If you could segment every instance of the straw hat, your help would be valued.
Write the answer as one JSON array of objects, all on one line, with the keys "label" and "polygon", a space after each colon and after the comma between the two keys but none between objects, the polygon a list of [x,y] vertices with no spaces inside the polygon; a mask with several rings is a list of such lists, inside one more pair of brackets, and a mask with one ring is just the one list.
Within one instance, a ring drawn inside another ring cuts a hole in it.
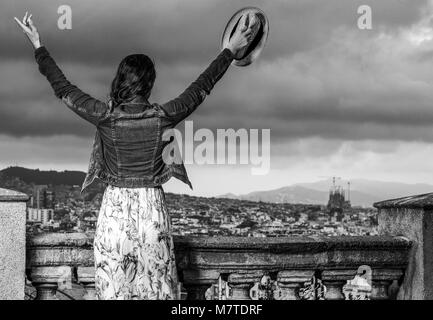
[{"label": "straw hat", "polygon": [[247,66],[257,59],[266,43],[269,31],[269,22],[263,11],[255,7],[247,7],[241,9],[235,13],[229,21],[223,33],[221,43],[222,49],[226,46],[237,28],[243,15],[247,15],[245,22],[245,26],[251,26],[252,30],[252,36],[247,46],[237,52],[233,64],[237,66]]}]

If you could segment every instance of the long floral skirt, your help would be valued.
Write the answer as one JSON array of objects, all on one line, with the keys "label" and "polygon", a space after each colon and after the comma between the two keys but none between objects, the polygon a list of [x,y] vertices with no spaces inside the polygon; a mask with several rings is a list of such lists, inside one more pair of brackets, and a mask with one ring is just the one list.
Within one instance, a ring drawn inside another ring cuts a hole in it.
[{"label": "long floral skirt", "polygon": [[94,243],[95,265],[95,279],[96,293],[99,299],[105,300],[112,299],[126,300],[133,299],[178,299],[178,283],[170,218],[167,211],[164,192],[161,187],[153,188],[120,188],[112,186],[108,186],[105,191],[98,219]]}]

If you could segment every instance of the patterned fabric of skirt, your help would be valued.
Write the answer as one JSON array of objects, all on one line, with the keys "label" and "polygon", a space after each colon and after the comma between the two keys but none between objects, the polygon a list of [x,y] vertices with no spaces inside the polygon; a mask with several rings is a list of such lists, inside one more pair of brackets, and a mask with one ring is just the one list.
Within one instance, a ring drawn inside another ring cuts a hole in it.
[{"label": "patterned fabric of skirt", "polygon": [[95,279],[96,293],[99,299],[103,300],[114,299],[122,300],[137,299],[178,299],[178,283],[170,218],[166,207],[164,191],[161,187],[153,188],[121,188],[108,186],[105,191],[98,219],[94,243],[95,265]]}]

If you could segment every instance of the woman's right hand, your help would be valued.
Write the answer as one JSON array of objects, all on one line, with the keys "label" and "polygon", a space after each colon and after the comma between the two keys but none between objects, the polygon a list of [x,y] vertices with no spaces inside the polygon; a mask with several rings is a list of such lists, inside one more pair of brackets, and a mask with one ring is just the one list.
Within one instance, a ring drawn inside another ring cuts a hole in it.
[{"label": "woman's right hand", "polygon": [[30,41],[35,49],[37,49],[41,46],[39,34],[31,19],[32,15],[28,15],[28,12],[26,12],[25,16],[24,16],[22,21],[15,17],[14,18],[17,23]]},{"label": "woman's right hand", "polygon": [[[233,35],[224,49],[227,48],[236,56],[239,50],[240,50],[246,46],[249,42],[252,31],[251,27],[251,23],[250,24],[249,26],[246,26],[246,19],[248,14],[244,14],[241,18],[236,30]],[[251,19],[249,19],[250,23]]]}]

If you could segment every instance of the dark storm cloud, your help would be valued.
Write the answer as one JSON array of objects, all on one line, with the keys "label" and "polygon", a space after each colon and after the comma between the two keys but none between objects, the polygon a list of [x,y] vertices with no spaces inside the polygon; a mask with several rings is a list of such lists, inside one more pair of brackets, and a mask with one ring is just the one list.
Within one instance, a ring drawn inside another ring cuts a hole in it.
[{"label": "dark storm cloud", "polygon": [[[273,140],[280,141],[319,136],[323,138],[372,139],[433,140],[429,127],[433,120],[431,87],[433,78],[424,73],[430,65],[428,48],[401,53],[407,39],[399,31],[411,28],[425,16],[427,1],[416,0],[346,1],[337,0],[321,1],[130,1],[69,1],[73,11],[73,30],[61,31],[57,29],[57,8],[63,1],[3,1],[0,16],[0,41],[4,44],[0,53],[1,86],[0,91],[0,134],[19,136],[48,136],[58,134],[70,134],[80,136],[91,136],[93,129],[56,100],[46,82],[37,71],[31,51],[22,34],[13,23],[12,16],[23,14],[27,8],[32,11],[43,40],[72,82],[99,98],[105,98],[117,64],[123,56],[132,52],[145,52],[156,59],[158,76],[153,99],[159,102],[172,98],[189,84],[218,52],[220,36],[225,23],[233,12],[246,5],[256,5],[266,11],[271,23],[271,32],[268,44],[258,62],[245,69],[231,68],[226,76],[192,118],[198,120],[197,127],[220,128],[271,128]],[[357,6],[369,3],[373,9],[374,30],[362,32],[356,28]],[[392,48],[396,56],[390,55],[387,48]],[[423,52],[424,58],[415,57]],[[389,38],[381,39],[382,34]]]},{"label": "dark storm cloud", "polygon": [[301,1],[289,0],[263,1],[212,1],[208,0],[200,1],[191,0],[181,1],[69,1],[73,16],[73,30],[62,31],[57,29],[57,7],[65,3],[56,0],[30,1],[16,1],[8,0],[2,6],[0,25],[0,36],[3,42],[8,44],[0,54],[3,57],[28,57],[15,25],[11,22],[14,15],[22,15],[27,9],[33,12],[43,37],[49,47],[62,57],[71,61],[75,60],[87,64],[93,63],[110,64],[118,61],[126,53],[134,51],[145,51],[165,63],[175,63],[179,61],[204,61],[214,54],[219,45],[221,33],[228,18],[239,8],[253,5],[261,8],[268,14],[271,24],[271,39],[262,59],[271,59],[281,56],[285,56],[308,49],[327,41],[331,32],[338,27],[356,28],[358,6],[366,4],[371,5],[374,13],[375,26],[385,26],[391,28],[397,28],[410,25],[419,19],[427,0],[383,0],[379,1],[357,0],[330,0],[326,1],[308,0]]}]

